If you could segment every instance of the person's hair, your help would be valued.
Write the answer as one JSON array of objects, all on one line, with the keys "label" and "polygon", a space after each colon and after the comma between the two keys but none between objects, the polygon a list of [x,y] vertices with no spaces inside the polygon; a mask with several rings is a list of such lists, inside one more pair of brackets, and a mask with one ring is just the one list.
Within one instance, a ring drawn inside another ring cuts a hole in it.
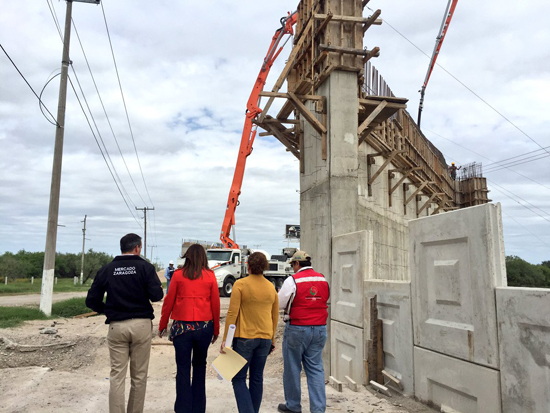
[{"label": "person's hair", "polygon": [[248,260],[248,264],[251,274],[262,274],[268,267],[268,262],[266,257],[263,253],[259,252],[254,252],[249,256]]},{"label": "person's hair", "polygon": [[131,233],[122,237],[120,241],[120,249],[122,253],[127,253],[133,251],[137,246],[141,246],[141,238],[138,234]]},{"label": "person's hair", "polygon": [[308,256],[306,261],[294,261],[297,262],[299,264],[300,268],[305,267],[311,266],[311,258],[309,257]]},{"label": "person's hair", "polygon": [[199,244],[192,244],[187,250],[183,258],[185,258],[185,262],[183,266],[183,276],[191,280],[194,280],[202,277],[202,269],[209,269],[208,262],[204,247]]}]

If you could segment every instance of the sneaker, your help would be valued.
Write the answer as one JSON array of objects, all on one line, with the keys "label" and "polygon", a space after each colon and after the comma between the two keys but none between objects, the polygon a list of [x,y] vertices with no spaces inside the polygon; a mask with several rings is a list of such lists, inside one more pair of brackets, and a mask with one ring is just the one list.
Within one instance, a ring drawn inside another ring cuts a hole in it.
[{"label": "sneaker", "polygon": [[301,413],[301,411],[295,412],[291,410],[286,407],[286,403],[280,403],[278,406],[278,411],[281,412],[286,412]]}]

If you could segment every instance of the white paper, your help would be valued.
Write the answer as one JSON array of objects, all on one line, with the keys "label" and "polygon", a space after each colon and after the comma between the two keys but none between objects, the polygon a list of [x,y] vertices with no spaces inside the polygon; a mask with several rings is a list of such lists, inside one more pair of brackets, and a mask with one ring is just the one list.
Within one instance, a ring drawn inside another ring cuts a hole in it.
[{"label": "white paper", "polygon": [[225,347],[232,347],[232,343],[234,336],[236,328],[237,327],[233,324],[232,324],[228,326],[228,331],[225,343]]},{"label": "white paper", "polygon": [[[235,332],[236,328],[235,324],[230,324],[228,328],[228,332],[226,337],[225,346],[227,348],[231,347]],[[220,380],[224,380],[219,371],[218,374],[217,378]],[[216,371],[218,370],[214,367]]]}]

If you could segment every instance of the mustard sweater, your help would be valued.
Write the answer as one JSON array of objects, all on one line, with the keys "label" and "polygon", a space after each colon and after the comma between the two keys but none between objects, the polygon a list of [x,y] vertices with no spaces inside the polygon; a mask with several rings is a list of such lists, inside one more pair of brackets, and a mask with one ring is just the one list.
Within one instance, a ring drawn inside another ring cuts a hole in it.
[{"label": "mustard sweater", "polygon": [[251,275],[239,280],[234,284],[226,319],[223,340],[225,341],[230,324],[236,324],[235,337],[252,339],[256,338],[269,339],[274,340],[277,327],[279,313],[278,304],[278,295],[272,283],[266,279],[263,275]]}]

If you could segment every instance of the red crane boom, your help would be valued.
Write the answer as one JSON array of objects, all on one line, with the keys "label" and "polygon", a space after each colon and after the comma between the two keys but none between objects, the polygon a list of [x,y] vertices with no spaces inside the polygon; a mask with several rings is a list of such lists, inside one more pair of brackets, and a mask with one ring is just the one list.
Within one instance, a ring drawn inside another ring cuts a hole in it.
[{"label": "red crane boom", "polygon": [[423,85],[420,91],[421,95],[419,104],[418,117],[418,127],[420,127],[421,115],[423,108],[424,97],[426,88],[438,56],[444,39],[458,2],[458,0],[449,0],[447,6],[442,23],[438,36],[437,36],[435,45],[428,69]]},{"label": "red crane boom", "polygon": [[297,19],[297,12],[289,14],[281,19],[281,27],[275,32],[250,96],[247,103],[246,116],[237,161],[232,184],[230,190],[225,214],[222,226],[220,239],[223,245],[227,248],[239,248],[239,246],[230,236],[231,229],[235,224],[235,211],[239,203],[238,199],[240,195],[247,157],[252,153],[253,148],[252,146],[256,135],[257,127],[253,125],[253,121],[262,111],[259,105],[260,94],[263,90],[267,77],[274,62],[279,55],[285,45],[278,46],[285,35],[293,35],[293,27]]}]

